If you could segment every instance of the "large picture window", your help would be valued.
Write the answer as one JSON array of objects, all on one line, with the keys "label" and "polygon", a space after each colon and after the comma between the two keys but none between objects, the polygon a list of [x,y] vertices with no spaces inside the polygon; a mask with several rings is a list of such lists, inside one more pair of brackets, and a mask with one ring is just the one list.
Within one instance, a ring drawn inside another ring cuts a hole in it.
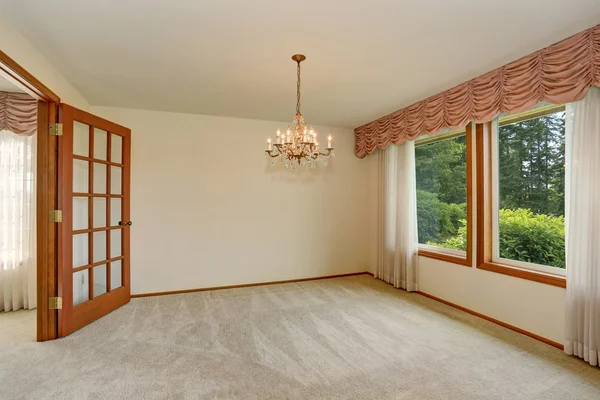
[{"label": "large picture window", "polygon": [[564,107],[551,106],[536,109],[524,114],[502,118],[493,124],[492,137],[492,261],[498,263],[560,275],[564,275],[565,269],[565,115]]},{"label": "large picture window", "polygon": [[[419,140],[415,144],[418,234],[421,255],[445,259],[467,265],[469,237],[469,190],[470,138],[467,134],[466,129]],[[435,257],[438,253],[442,253],[445,257]]]}]

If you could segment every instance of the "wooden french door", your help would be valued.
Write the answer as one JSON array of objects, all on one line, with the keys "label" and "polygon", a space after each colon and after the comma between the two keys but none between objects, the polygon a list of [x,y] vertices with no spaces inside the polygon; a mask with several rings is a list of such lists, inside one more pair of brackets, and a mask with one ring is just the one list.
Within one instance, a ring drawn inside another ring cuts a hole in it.
[{"label": "wooden french door", "polygon": [[61,104],[59,118],[64,132],[59,139],[59,200],[59,208],[62,212],[62,221],[59,225],[58,256],[58,294],[62,299],[62,306],[58,313],[58,336],[63,337],[120,307],[130,301],[129,245],[130,241],[130,129],[121,126],[65,104]]}]

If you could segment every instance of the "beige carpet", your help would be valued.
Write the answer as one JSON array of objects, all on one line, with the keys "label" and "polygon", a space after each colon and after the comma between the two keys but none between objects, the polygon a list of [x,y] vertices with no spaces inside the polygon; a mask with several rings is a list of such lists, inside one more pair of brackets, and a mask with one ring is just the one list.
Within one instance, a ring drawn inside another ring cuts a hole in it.
[{"label": "beige carpet", "polygon": [[[600,370],[547,345],[418,295],[394,289],[364,274],[356,277],[138,299],[65,339],[44,343],[31,342],[31,335],[4,337],[0,347],[0,399],[369,399],[600,399]],[[8,320],[0,314],[0,324]]]}]

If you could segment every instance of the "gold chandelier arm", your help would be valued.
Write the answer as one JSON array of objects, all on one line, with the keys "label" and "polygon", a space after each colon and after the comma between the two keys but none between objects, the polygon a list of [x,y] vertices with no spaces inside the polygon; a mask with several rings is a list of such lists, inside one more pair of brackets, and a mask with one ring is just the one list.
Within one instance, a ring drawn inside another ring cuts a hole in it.
[{"label": "gold chandelier arm", "polygon": [[317,155],[318,157],[319,155],[322,156],[329,157],[334,149],[332,148],[329,149],[328,148],[326,153],[319,152]]},{"label": "gold chandelier arm", "polygon": [[278,152],[275,152],[271,150],[265,150],[265,154],[266,152],[271,158],[275,158],[281,156],[282,153]]}]

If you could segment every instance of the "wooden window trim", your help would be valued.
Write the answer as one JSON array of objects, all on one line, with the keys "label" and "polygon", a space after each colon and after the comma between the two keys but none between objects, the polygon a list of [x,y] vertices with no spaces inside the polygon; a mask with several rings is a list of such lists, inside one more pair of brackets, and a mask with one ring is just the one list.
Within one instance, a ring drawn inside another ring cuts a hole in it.
[{"label": "wooden window trim", "polygon": [[473,229],[473,165],[472,159],[473,151],[473,124],[471,123],[465,127],[466,143],[466,183],[467,191],[466,206],[467,236],[467,243],[466,256],[464,257],[453,255],[440,251],[435,251],[428,249],[423,249],[419,248],[418,253],[419,256],[435,259],[443,261],[468,267],[472,267],[473,263],[472,257],[473,253],[473,237],[472,233]]},{"label": "wooden window trim", "polygon": [[468,256],[466,257],[462,257],[444,253],[440,251],[440,252],[422,249],[418,249],[418,255],[423,257],[430,258],[451,263],[460,265],[468,267],[471,267],[471,261]]},{"label": "wooden window trim", "polygon": [[476,179],[477,201],[477,249],[476,260],[478,268],[486,262],[491,262],[492,254],[492,243],[491,186],[491,167],[491,148],[490,144],[491,136],[491,123],[476,124],[476,167],[477,175]]},{"label": "wooden window trim", "polygon": [[491,262],[486,262],[478,266],[479,269],[502,274],[528,280],[563,288],[566,288],[566,278],[561,276],[548,274],[541,272],[528,270],[524,269]]},{"label": "wooden window trim", "polygon": [[515,115],[506,116],[499,119],[499,126],[507,125],[525,121],[554,113],[556,112],[565,111],[566,109],[565,105],[555,105],[553,104],[542,107],[535,108],[531,110]]},{"label": "wooden window trim", "polygon": [[492,223],[493,214],[491,197],[493,184],[491,174],[492,152],[491,146],[492,134],[492,121],[481,124],[476,124],[476,165],[477,177],[476,181],[477,199],[477,247],[476,262],[479,269],[563,288],[566,288],[566,278],[562,276],[549,274],[537,271],[528,270],[495,262],[492,261],[493,236]]}]

